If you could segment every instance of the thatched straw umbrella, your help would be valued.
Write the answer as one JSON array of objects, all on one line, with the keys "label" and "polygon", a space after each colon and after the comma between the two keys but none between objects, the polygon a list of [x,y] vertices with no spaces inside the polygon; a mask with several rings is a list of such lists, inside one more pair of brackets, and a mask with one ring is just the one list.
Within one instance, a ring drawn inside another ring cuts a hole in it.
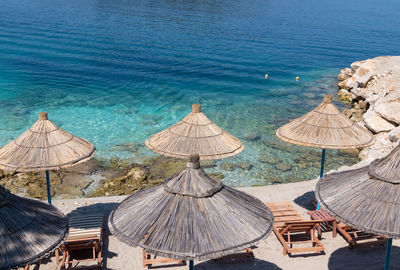
[{"label": "thatched straw umbrella", "polygon": [[375,142],[375,138],[371,132],[362,126],[351,120],[341,113],[332,102],[332,95],[325,95],[322,103],[310,112],[298,118],[291,121],[287,124],[279,128],[276,132],[277,137],[283,141],[289,143],[306,147],[322,148],[320,178],[323,178],[325,157],[325,149],[344,149],[359,148],[371,145]]},{"label": "thatched straw umbrella", "polygon": [[191,106],[193,111],[180,122],[169,128],[151,137],[145,143],[150,149],[167,156],[188,159],[187,168],[180,172],[164,180],[163,184],[133,194],[120,204],[110,215],[109,224],[111,230],[122,241],[133,246],[140,246],[149,251],[158,255],[177,259],[190,260],[188,269],[193,269],[193,259],[201,260],[215,258],[230,254],[250,246],[270,233],[272,229],[273,217],[269,209],[259,200],[244,193],[223,185],[221,181],[211,178],[200,167],[199,159],[217,159],[236,155],[245,148],[239,140],[220,128],[206,117],[201,111],[200,104],[195,104]]},{"label": "thatched straw umbrella", "polygon": [[96,149],[93,145],[84,139],[79,138],[56,126],[55,124],[48,120],[46,112],[40,112],[38,121],[20,136],[7,144],[0,149],[0,169],[21,172],[46,171],[46,175],[48,199],[49,204],[51,204],[50,184],[49,175],[49,170],[58,170],[62,168],[66,168],[89,160],[94,154]]},{"label": "thatched straw umbrella", "polygon": [[36,200],[20,197],[12,194],[0,185],[0,269],[8,269],[34,263],[44,257],[55,249],[63,239],[67,230],[66,218],[58,209],[53,206],[46,204]]},{"label": "thatched straw umbrella", "polygon": [[389,237],[387,251],[386,265],[384,269],[388,269],[392,241],[391,238],[400,238],[400,184],[400,146],[397,146],[388,156],[374,161],[368,166],[362,168],[329,174],[317,183],[316,190],[316,196],[318,200],[327,212],[341,221],[353,227],[363,231]]},{"label": "thatched straw umbrella", "polygon": [[164,180],[163,184],[135,193],[123,201],[110,215],[109,224],[110,230],[122,241],[130,245],[143,247],[150,252],[158,255],[183,260],[191,260],[198,259],[203,260],[221,257],[245,249],[269,234],[272,230],[273,216],[269,209],[261,201],[247,194],[226,186],[219,180],[214,179],[209,176],[200,168],[199,155],[191,155],[186,169]]},{"label": "thatched straw umbrella", "polygon": [[165,156],[186,159],[192,154],[199,154],[201,160],[209,160],[226,158],[236,155],[244,150],[244,145],[236,138],[229,133],[223,130],[210,120],[209,120],[205,114],[201,112],[201,108],[200,104],[192,104],[192,112],[187,115],[184,119],[171,127],[152,136],[145,142],[146,146],[153,151]]}]

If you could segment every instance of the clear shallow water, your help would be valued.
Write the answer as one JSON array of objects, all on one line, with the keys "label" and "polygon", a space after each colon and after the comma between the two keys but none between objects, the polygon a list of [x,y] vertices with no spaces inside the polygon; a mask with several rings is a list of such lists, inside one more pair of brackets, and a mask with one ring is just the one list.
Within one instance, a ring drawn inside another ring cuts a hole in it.
[{"label": "clear shallow water", "polygon": [[[211,169],[223,173],[227,184],[238,185],[269,184],[272,176],[287,180],[308,179],[318,175],[318,152],[294,147],[284,150],[271,147],[270,140],[275,140],[274,130],[291,119],[305,113],[318,104],[325,92],[335,93],[336,76],[342,68],[354,61],[382,55],[398,54],[400,20],[398,16],[400,9],[397,1],[386,1],[377,6],[375,1],[268,1],[264,0],[218,1],[155,1],[47,0],[39,1],[17,0],[2,0],[0,8],[0,145],[5,144],[29,127],[36,120],[38,111],[47,111],[51,120],[65,129],[94,143],[98,149],[97,156],[109,158],[115,156],[140,160],[152,153],[143,147],[133,152],[119,145],[132,142],[143,143],[146,138],[178,121],[191,111],[191,103],[201,103],[204,111],[214,122],[244,141],[247,149],[229,162],[248,161],[254,165],[250,171]],[[259,163],[257,156],[271,153],[282,161],[293,165],[291,170],[284,172],[275,169],[275,165]],[[356,160],[332,152],[328,169]],[[244,140],[249,135],[257,135],[261,138],[256,141]],[[298,167],[299,157],[308,161]],[[269,80],[264,79],[265,72],[269,74]],[[299,82],[294,81],[296,76],[302,77]]]}]

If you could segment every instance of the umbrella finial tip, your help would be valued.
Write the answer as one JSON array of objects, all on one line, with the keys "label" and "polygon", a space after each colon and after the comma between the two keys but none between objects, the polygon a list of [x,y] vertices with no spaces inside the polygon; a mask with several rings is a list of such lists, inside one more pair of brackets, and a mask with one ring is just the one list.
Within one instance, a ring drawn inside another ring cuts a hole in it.
[{"label": "umbrella finial tip", "polygon": [[327,104],[332,103],[332,97],[334,97],[330,94],[328,94],[324,95],[323,103],[324,102],[325,103],[329,103]]},{"label": "umbrella finial tip", "polygon": [[191,154],[188,159],[190,161],[188,162],[194,163],[199,162],[200,158],[198,154]]},{"label": "umbrella finial tip", "polygon": [[193,168],[197,169],[200,168],[200,158],[198,154],[190,154],[188,158],[187,167]]},{"label": "umbrella finial tip", "polygon": [[199,104],[192,104],[192,112],[197,113],[201,112],[201,105]]},{"label": "umbrella finial tip", "polygon": [[48,120],[47,112],[39,112],[39,120]]}]

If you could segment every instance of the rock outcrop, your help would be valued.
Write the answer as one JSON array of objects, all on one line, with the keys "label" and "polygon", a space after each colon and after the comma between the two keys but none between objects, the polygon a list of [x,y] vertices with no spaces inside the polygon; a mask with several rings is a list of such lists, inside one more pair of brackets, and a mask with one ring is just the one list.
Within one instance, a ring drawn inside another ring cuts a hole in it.
[{"label": "rock outcrop", "polygon": [[390,152],[398,143],[400,135],[400,56],[384,56],[362,61],[358,61],[351,64],[351,68],[344,68],[338,76],[339,81],[338,85],[339,87],[338,94],[340,100],[351,103],[352,108],[345,110],[344,114],[355,121],[359,121],[375,134],[376,138],[376,143],[360,152],[360,159],[370,161],[384,156]]}]

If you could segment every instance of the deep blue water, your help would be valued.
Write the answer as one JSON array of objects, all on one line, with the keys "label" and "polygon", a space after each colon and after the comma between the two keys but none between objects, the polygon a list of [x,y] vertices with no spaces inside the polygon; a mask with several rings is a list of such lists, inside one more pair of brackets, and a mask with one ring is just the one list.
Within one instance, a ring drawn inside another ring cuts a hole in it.
[{"label": "deep blue water", "polygon": [[[233,172],[224,172],[226,183],[236,185],[268,184],[270,175],[307,179],[318,174],[318,168],[297,168],[295,162],[295,155],[268,147],[261,141],[274,139],[274,130],[289,120],[306,112],[319,103],[323,94],[336,92],[336,77],[340,70],[355,61],[382,55],[398,55],[400,40],[400,6],[398,1],[379,1],[264,0],[173,1],[169,0],[126,1],[110,0],[2,0],[0,4],[0,146],[17,136],[36,121],[38,111],[48,111],[50,119],[63,128],[94,143],[98,149],[97,156],[141,159],[152,153],[143,147],[135,154],[115,145],[131,142],[143,143],[146,138],[176,122],[191,111],[191,103],[201,103],[204,111],[213,121],[244,141],[247,150],[231,161],[248,160],[255,166],[248,173],[238,169]],[[294,165],[293,170],[283,173],[276,170],[271,165],[259,163],[256,156],[269,152]],[[242,139],[249,134],[257,134],[262,138],[255,143]],[[345,162],[339,157],[332,162],[336,167]],[[301,76],[297,83],[295,76]]]}]

